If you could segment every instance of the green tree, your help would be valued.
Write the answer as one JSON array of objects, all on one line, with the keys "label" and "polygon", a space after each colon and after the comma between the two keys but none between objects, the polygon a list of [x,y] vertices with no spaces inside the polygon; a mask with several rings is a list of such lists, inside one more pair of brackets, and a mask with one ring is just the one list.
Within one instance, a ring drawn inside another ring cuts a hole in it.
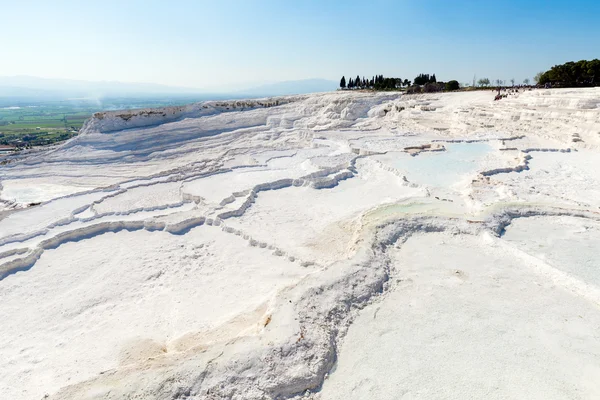
[{"label": "green tree", "polygon": [[528,85],[529,85],[530,81],[529,78],[527,78],[523,80],[523,84]]},{"label": "green tree", "polygon": [[564,87],[573,87],[598,86],[600,83],[600,60],[595,59],[593,60],[582,60],[575,62],[570,62],[560,65],[556,65],[547,71],[536,75],[536,83],[541,84],[551,83],[554,85]]},{"label": "green tree", "polygon": [[460,87],[459,82],[455,80],[450,80],[452,81],[447,82],[445,86],[445,87],[447,91],[451,91],[458,90]]},{"label": "green tree", "polygon": [[436,83],[429,82],[424,85],[423,90],[424,92],[429,93],[438,92],[443,90],[444,86],[441,86]]},{"label": "green tree", "polygon": [[429,74],[424,74],[422,73],[415,77],[413,81],[415,85],[423,85],[429,82],[431,78],[430,78]]},{"label": "green tree", "polygon": [[340,83],[340,87],[343,89],[347,88],[346,87],[346,81],[345,76],[342,76]]},{"label": "green tree", "polygon": [[477,83],[481,87],[485,86],[486,87],[490,85],[490,80],[487,78],[480,78]]}]

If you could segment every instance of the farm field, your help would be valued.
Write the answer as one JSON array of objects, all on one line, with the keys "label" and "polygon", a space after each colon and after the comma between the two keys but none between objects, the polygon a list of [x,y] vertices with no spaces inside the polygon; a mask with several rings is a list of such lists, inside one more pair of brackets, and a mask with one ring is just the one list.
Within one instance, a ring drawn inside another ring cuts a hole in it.
[{"label": "farm field", "polygon": [[56,105],[38,105],[22,107],[14,106],[0,109],[0,145],[19,147],[25,147],[47,145],[66,140],[76,135],[85,120],[93,113],[93,109],[82,109],[75,107]]},{"label": "farm field", "polygon": [[63,100],[41,101],[33,99],[28,100],[17,98],[0,98],[0,146],[11,147],[18,149],[55,144],[69,139],[77,135],[85,120],[91,117],[93,113],[100,111],[181,105],[202,99],[197,97],[165,98],[152,98],[124,98]]}]

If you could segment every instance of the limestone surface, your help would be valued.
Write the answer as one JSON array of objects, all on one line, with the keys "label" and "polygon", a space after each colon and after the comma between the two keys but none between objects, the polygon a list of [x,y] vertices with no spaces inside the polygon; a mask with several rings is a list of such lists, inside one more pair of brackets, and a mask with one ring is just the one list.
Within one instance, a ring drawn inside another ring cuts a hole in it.
[{"label": "limestone surface", "polygon": [[80,135],[55,148],[5,157],[0,174],[0,397],[8,399],[329,399],[600,399],[600,89],[576,89],[522,90],[496,102],[490,91],[417,95],[347,91],[256,100],[208,102],[181,107],[98,113],[86,122]]}]

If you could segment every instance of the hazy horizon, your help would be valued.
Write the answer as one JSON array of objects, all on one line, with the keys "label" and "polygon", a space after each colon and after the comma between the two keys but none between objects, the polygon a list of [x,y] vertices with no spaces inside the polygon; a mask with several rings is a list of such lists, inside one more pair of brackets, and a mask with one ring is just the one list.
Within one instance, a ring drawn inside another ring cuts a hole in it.
[{"label": "hazy horizon", "polygon": [[118,104],[127,99],[135,100],[150,99],[169,103],[174,101],[182,104],[199,101],[265,97],[333,91],[337,88],[337,82],[319,79],[279,82],[270,84],[215,90],[207,90],[169,86],[149,83],[130,83],[114,81],[99,81],[71,80],[31,77],[27,76],[7,77],[0,76],[0,106],[10,106],[32,104],[39,102],[80,102],[101,104],[118,100]]},{"label": "hazy horizon", "polygon": [[292,82],[299,82],[325,81],[337,84],[337,80],[328,80],[316,77],[296,80],[248,82],[235,85],[232,84],[205,88],[199,87],[170,85],[151,82],[142,82],[115,80],[105,80],[101,79],[97,80],[61,78],[52,78],[29,75],[18,75],[6,76],[0,75],[0,85],[5,84],[12,81],[16,88],[18,84],[26,87],[46,82],[50,86],[55,87],[58,83],[63,82],[68,85],[81,84],[93,84],[108,85],[112,84],[123,85],[128,85],[151,88],[180,89],[184,93],[191,93],[195,94],[199,93],[218,94],[232,93],[266,86]]},{"label": "hazy horizon", "polygon": [[15,38],[4,43],[0,76],[26,75],[44,78],[155,84],[198,89],[208,91],[244,88],[277,82],[319,78],[336,81],[342,76],[371,76],[377,74],[412,79],[419,73],[436,73],[438,79],[471,83],[473,76],[520,81],[556,64],[599,57],[595,40],[600,34],[595,16],[600,15],[600,3],[587,0],[577,0],[566,3],[552,0],[510,0],[496,3],[461,0],[450,3],[439,0],[427,1],[346,1],[283,3],[272,0],[246,2],[233,0],[223,4],[205,1],[182,1],[176,6],[165,6],[163,2],[134,0],[123,3],[112,0],[84,3],[66,0],[55,3],[39,1],[4,4],[0,36]]}]

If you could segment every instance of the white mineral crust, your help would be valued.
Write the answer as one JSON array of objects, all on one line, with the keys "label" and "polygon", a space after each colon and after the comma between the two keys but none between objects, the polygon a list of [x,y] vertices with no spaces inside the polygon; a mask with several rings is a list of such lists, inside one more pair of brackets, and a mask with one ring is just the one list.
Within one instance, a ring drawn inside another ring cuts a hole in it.
[{"label": "white mineral crust", "polygon": [[420,95],[349,91],[258,100],[206,102],[183,107],[98,113],[85,124],[80,135],[53,149],[8,157],[0,172],[0,398],[9,400],[70,399],[325,399],[599,399],[600,391],[600,88],[522,91],[496,102],[491,91]]}]

